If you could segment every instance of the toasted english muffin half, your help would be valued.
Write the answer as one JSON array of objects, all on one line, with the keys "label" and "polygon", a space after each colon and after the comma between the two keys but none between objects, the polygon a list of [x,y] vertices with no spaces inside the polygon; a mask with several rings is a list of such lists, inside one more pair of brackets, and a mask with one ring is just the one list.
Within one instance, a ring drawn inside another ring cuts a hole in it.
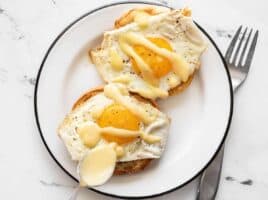
[{"label": "toasted english muffin half", "polygon": [[[160,15],[166,12],[172,11],[171,9],[162,7],[152,6],[148,6],[143,8],[135,8],[128,11],[121,16],[115,20],[114,26],[114,30],[122,29],[135,21],[135,17],[141,13],[145,13],[151,16]],[[199,69],[201,65],[201,61],[199,59],[189,63],[195,66],[191,73],[186,81],[182,81],[174,87],[168,88],[167,94],[163,94],[155,95],[156,97],[151,97],[144,95],[140,92],[135,91],[130,89],[129,90],[133,92],[138,93],[143,96],[150,99],[163,98],[180,93],[186,89],[191,83],[196,73]],[[106,71],[104,67],[100,67],[104,63],[103,58],[103,52],[102,54],[103,49],[108,47],[110,45],[106,45],[111,41],[105,41],[105,37],[100,47],[89,51],[89,53],[91,60],[96,66],[98,70],[100,75],[105,82],[112,82],[111,77],[114,75],[107,75],[110,71]],[[180,10],[174,15],[178,15],[179,12],[181,16],[188,18],[192,17],[191,16],[191,9],[185,8]],[[204,43],[202,48],[206,48]],[[193,30],[194,32],[198,30]],[[202,43],[203,41],[200,39],[201,42]]]},{"label": "toasted english muffin half", "polygon": [[[150,158],[146,159],[143,159],[130,161],[122,162],[117,162],[116,165],[114,172],[114,175],[120,175],[136,173],[141,171],[145,169],[144,168],[148,166],[153,159],[152,158],[148,159]],[[99,87],[97,87],[88,91],[77,100],[74,104],[72,108],[72,110],[78,109],[81,105],[82,107],[84,103],[91,98],[100,93],[103,92],[104,88],[101,86]],[[153,107],[158,108],[156,102],[148,99],[146,99],[136,94],[132,93],[131,95],[134,97],[138,100],[143,102],[150,103]],[[68,120],[69,122],[68,118],[65,118],[65,119],[59,128],[59,129],[67,123],[69,123]]]}]

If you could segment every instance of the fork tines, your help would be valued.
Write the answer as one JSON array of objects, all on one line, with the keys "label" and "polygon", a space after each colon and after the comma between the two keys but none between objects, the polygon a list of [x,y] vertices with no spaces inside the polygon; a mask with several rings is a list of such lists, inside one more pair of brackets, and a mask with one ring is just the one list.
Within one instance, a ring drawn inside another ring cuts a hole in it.
[{"label": "fork tines", "polygon": [[[250,45],[249,44],[250,39],[253,31],[253,29],[250,29],[249,34],[247,34],[248,30],[248,28],[244,28],[246,29],[242,32],[242,26],[240,26],[234,36],[227,50],[225,55],[225,59],[227,63],[236,67],[242,67],[249,68],[250,65],[252,60],[256,45],[258,36],[258,29],[257,32],[256,30]],[[241,33],[243,34],[239,40],[239,37]],[[243,66],[243,64],[244,58],[246,58],[246,59]],[[245,55],[247,51],[247,55],[245,57]],[[243,45],[241,44],[244,43]]]}]

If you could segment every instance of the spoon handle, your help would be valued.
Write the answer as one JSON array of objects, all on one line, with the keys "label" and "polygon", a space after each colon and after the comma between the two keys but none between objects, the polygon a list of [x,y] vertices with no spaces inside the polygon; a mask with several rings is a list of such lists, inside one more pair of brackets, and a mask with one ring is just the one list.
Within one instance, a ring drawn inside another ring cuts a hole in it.
[{"label": "spoon handle", "polygon": [[77,197],[81,187],[80,184],[77,186],[76,186],[68,200],[76,200]]}]

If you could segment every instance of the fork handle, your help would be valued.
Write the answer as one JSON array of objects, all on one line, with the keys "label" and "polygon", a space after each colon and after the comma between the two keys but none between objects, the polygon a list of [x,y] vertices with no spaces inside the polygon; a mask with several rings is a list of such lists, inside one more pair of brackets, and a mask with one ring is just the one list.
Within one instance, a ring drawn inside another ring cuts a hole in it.
[{"label": "fork handle", "polygon": [[201,177],[198,189],[197,196],[197,200],[214,200],[217,192],[220,178],[221,174],[222,163],[223,159],[224,151],[224,145],[223,145],[218,153],[216,157],[209,166],[203,173]]},{"label": "fork handle", "polygon": [[[197,197],[196,200],[214,200],[216,196],[217,193],[220,180],[221,174],[222,165],[224,153],[224,148],[225,144],[224,143],[214,159],[202,174],[200,180],[197,193]],[[235,93],[241,84],[239,84],[243,81],[240,81],[240,83],[237,82],[237,83],[232,80],[233,92]]]}]

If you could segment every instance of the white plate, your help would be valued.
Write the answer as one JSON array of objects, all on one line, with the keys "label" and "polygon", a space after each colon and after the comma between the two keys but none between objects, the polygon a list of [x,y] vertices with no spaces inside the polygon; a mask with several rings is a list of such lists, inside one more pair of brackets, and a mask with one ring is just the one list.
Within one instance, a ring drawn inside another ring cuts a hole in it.
[{"label": "white plate", "polygon": [[[160,106],[172,119],[169,137],[165,153],[159,161],[153,163],[141,173],[130,175],[113,177],[104,185],[92,189],[95,191],[112,196],[133,198],[152,197],[172,191],[186,184],[202,172],[216,154],[226,135],[230,124],[232,113],[232,94],[230,78],[222,56],[215,44],[205,31],[201,29],[207,38],[209,46],[202,58],[202,66],[190,87],[183,93],[161,101]],[[94,66],[89,63],[88,50],[98,44],[103,31],[112,29],[115,18],[125,11],[134,7],[145,6],[140,2],[122,2],[101,7],[86,14],[75,21],[58,36],[49,49],[40,68],[35,89],[35,108],[37,124],[42,138],[50,154],[62,169],[73,178],[77,178],[76,169],[76,163],[72,162],[62,142],[56,134],[57,127],[78,97],[90,88],[103,84]]]}]

